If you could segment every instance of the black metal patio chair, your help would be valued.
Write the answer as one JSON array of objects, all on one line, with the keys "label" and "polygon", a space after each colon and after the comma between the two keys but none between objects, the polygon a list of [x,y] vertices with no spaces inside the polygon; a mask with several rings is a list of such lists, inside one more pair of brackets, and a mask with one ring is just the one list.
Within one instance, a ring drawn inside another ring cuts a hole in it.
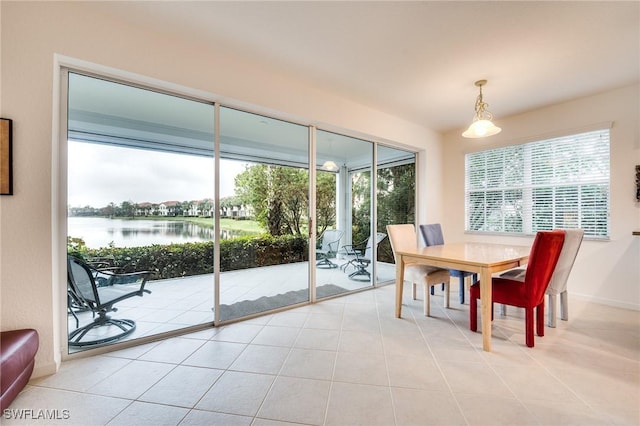
[{"label": "black metal patio chair", "polygon": [[[117,274],[107,271],[101,271],[92,267],[80,259],[73,256],[68,256],[67,274],[68,280],[68,301],[77,309],[91,311],[94,315],[93,321],[72,331],[69,335],[69,346],[76,347],[102,344],[120,339],[135,331],[136,324],[133,320],[112,318],[107,314],[117,311],[115,304],[129,298],[151,292],[144,288],[149,277],[152,273],[147,271],[123,274]],[[99,333],[97,328],[109,326],[116,330],[115,334],[110,330],[104,330],[107,335]],[[78,320],[72,308],[71,310],[78,325]],[[98,334],[97,338],[91,334]]]}]

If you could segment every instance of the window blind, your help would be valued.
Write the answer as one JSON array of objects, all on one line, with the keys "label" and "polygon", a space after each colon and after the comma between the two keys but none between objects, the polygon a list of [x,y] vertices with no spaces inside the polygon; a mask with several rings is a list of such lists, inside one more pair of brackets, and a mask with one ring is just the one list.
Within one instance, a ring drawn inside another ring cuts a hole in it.
[{"label": "window blind", "polygon": [[532,234],[538,231],[559,228],[583,228],[587,237],[604,238],[609,236],[610,160],[610,129],[603,129],[573,135],[467,154],[465,158],[465,184],[466,230],[471,231],[510,233],[515,234]]}]

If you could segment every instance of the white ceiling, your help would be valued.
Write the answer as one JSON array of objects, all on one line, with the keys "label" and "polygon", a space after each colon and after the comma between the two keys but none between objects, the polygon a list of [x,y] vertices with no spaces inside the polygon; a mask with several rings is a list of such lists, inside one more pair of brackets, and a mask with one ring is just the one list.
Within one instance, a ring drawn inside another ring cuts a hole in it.
[{"label": "white ceiling", "polygon": [[514,2],[402,1],[386,2],[244,2],[151,2],[89,2],[92,7],[150,30],[179,34],[200,44],[225,44],[239,55],[266,62],[289,76],[377,109],[397,115],[442,132],[462,127],[470,123],[477,91],[473,81],[487,79],[483,94],[498,125],[502,117],[631,84],[640,80],[640,2],[556,2],[526,1]]}]

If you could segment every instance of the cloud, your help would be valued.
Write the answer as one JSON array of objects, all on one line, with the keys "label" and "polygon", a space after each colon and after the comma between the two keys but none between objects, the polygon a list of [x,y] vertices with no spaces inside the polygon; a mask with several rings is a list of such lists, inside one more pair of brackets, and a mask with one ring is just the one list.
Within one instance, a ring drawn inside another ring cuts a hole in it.
[{"label": "cloud", "polygon": [[[112,202],[118,205],[124,201],[157,203],[170,200],[185,201],[209,198],[214,198],[214,158],[143,150],[96,144],[70,141],[68,145],[68,204],[73,207],[81,207],[85,206],[102,207]],[[220,186],[221,197],[234,195],[234,176],[245,168],[245,163],[221,159],[221,171],[223,175]]]}]

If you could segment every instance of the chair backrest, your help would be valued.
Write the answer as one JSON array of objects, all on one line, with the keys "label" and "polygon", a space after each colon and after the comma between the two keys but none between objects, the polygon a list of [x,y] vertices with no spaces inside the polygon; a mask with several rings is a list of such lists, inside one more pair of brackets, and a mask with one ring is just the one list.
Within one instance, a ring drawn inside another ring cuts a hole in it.
[{"label": "chair backrest", "polygon": [[344,231],[327,229],[323,232],[322,239],[321,249],[327,251],[333,252],[337,252],[339,245],[341,239]]},{"label": "chair backrest", "polygon": [[[373,253],[373,236],[372,236],[368,239],[367,243],[363,257],[366,259],[372,259]],[[375,243],[376,247],[378,245],[386,238],[387,234],[379,232],[377,232],[375,236]]]},{"label": "chair backrest", "polygon": [[444,243],[444,239],[441,224],[437,223],[435,224],[424,224],[419,226],[423,240],[426,246],[443,245]]},{"label": "chair backrest", "polygon": [[552,231],[539,231],[536,235],[530,252],[525,279],[525,295],[526,303],[531,307],[536,306],[542,302],[548,285],[557,263],[564,241],[565,233],[562,229]]},{"label": "chair backrest", "polygon": [[387,225],[386,227],[393,253],[394,253],[394,260],[396,260],[396,251],[402,251],[402,250],[415,248],[417,245],[415,228],[413,224],[399,224],[395,225]]},{"label": "chair backrest", "polygon": [[584,230],[580,229],[563,229],[565,232],[565,237],[564,244],[555,269],[546,292],[549,294],[560,294],[566,290],[568,278],[572,269],[584,235]]},{"label": "chair backrest", "polygon": [[89,268],[84,262],[77,258],[72,256],[68,256],[67,269],[68,283],[68,287],[71,291],[70,296],[74,298],[78,304],[89,307],[99,304],[99,297],[96,284],[93,276]]}]

